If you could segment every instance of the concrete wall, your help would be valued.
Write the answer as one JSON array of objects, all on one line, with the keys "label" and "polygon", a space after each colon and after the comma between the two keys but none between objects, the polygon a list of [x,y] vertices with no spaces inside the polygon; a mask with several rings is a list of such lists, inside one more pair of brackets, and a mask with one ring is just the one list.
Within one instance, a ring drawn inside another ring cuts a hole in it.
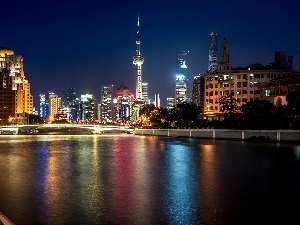
[{"label": "concrete wall", "polygon": [[300,130],[244,130],[210,129],[135,129],[134,134],[137,135],[165,136],[172,137],[180,137],[199,138],[222,139],[229,139],[246,140],[254,136],[261,136],[270,138],[271,141],[284,142],[284,141],[295,142],[300,142]]}]

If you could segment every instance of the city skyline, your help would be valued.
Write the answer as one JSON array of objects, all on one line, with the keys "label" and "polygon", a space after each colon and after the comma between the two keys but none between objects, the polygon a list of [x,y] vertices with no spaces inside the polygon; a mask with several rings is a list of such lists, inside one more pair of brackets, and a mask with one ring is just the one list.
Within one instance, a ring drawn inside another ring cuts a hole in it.
[{"label": "city skyline", "polygon": [[134,66],[131,61],[136,50],[136,24],[138,13],[140,17],[141,52],[145,59],[143,66],[143,81],[149,84],[149,97],[153,102],[155,94],[159,94],[161,99],[161,106],[166,107],[166,97],[174,97],[176,68],[176,52],[183,51],[189,51],[189,86],[192,87],[192,78],[207,71],[210,40],[210,32],[216,30],[219,50],[224,37],[228,40],[231,67],[243,67],[255,63],[266,65],[274,61],[274,52],[283,51],[290,55],[294,56],[294,69],[299,71],[300,63],[300,47],[296,40],[300,29],[298,24],[299,16],[297,12],[300,6],[294,1],[286,1],[284,5],[278,1],[273,1],[272,5],[265,2],[255,1],[245,1],[241,3],[234,1],[216,1],[212,3],[197,3],[193,1],[188,1],[183,4],[178,1],[165,1],[161,3],[150,1],[139,2],[133,1],[127,3],[118,1],[97,3],[91,2],[48,2],[30,1],[26,2],[16,1],[15,7],[10,7],[10,3],[6,2],[1,6],[6,9],[3,13],[0,23],[2,30],[0,37],[0,46],[12,48],[16,55],[21,55],[24,59],[25,76],[30,81],[35,107],[38,103],[38,95],[45,92],[52,91],[59,95],[69,87],[73,87],[78,95],[92,92],[100,101],[101,86],[113,84],[116,89],[123,82],[134,92],[136,79]]}]

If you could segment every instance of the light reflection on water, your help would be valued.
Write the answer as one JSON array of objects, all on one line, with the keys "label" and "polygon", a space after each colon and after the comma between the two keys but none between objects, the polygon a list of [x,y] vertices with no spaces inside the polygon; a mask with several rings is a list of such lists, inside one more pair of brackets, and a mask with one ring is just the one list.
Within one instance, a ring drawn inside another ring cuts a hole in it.
[{"label": "light reflection on water", "polygon": [[[123,135],[51,136],[0,136],[0,211],[16,224],[147,224],[257,224],[261,221],[275,221],[274,213],[285,218],[299,222],[300,176],[299,147],[293,145],[261,144],[226,141],[166,138]],[[285,207],[275,206],[275,198],[284,200]],[[278,192],[283,189],[285,193]]]},{"label": "light reflection on water", "polygon": [[169,215],[169,221],[175,224],[179,224],[181,221],[185,221],[186,224],[194,224],[201,218],[198,218],[197,212],[199,205],[198,198],[200,197],[197,192],[199,187],[198,188],[197,166],[195,165],[196,161],[192,158],[195,156],[189,146],[182,143],[170,144],[168,153],[166,157],[166,179],[165,201],[168,202],[167,207],[167,215]]}]

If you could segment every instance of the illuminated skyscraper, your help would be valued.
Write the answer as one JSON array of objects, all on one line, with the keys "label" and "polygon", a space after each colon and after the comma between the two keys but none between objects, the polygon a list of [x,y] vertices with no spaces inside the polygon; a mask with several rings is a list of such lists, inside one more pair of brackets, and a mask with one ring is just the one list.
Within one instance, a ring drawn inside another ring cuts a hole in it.
[{"label": "illuminated skyscraper", "polygon": [[1,83],[0,88],[0,100],[1,104],[0,111],[0,119],[7,120],[14,123],[22,124],[27,121],[26,113],[29,114],[33,114],[33,97],[30,92],[30,84],[26,78],[24,71],[23,58],[19,55],[15,55],[13,49],[7,48],[0,48],[0,79]]},{"label": "illuminated skyscraper", "polygon": [[149,104],[148,93],[148,83],[144,83],[143,81],[142,86],[142,93],[143,99],[146,104]]},{"label": "illuminated skyscraper", "polygon": [[103,85],[101,91],[100,109],[99,114],[99,120],[104,123],[111,122],[116,118],[114,118],[113,101],[113,85]]},{"label": "illuminated skyscraper", "polygon": [[196,76],[194,76],[193,85],[192,94],[192,98],[191,102],[197,106],[198,107],[202,109],[203,108],[205,92],[204,94],[204,76],[200,74]]},{"label": "illuminated skyscraper", "polygon": [[215,32],[211,32],[210,37],[210,42],[209,55],[209,59],[208,72],[213,72],[218,70],[218,55],[217,38],[217,33]]},{"label": "illuminated skyscraper", "polygon": [[47,117],[47,113],[49,104],[50,103],[46,104],[46,96],[45,94],[41,94],[39,95],[40,99],[40,116],[42,119],[46,119]]},{"label": "illuminated skyscraper", "polygon": [[86,95],[81,95],[80,104],[80,110],[79,116],[80,120],[87,122],[91,122],[95,120],[95,105],[96,99],[95,99],[93,94],[84,94]]},{"label": "illuminated skyscraper", "polygon": [[183,51],[181,52],[177,52],[176,67],[176,80],[175,85],[176,83],[175,90],[175,103],[176,105],[184,102],[189,102],[188,85],[188,78],[189,74],[188,67],[188,59],[187,59],[189,51]]},{"label": "illuminated skyscraper", "polygon": [[120,87],[117,90],[115,102],[115,108],[116,120],[120,122],[130,120],[133,113],[133,110],[134,94],[131,93],[127,85],[126,85],[122,83]]},{"label": "illuminated skyscraper", "polygon": [[140,46],[140,28],[139,17],[138,15],[137,30],[137,35],[136,44],[137,50],[136,48],[136,53],[133,58],[133,63],[136,67],[136,95],[135,97],[137,101],[143,101],[142,84],[142,65],[144,61],[144,57],[141,55]]},{"label": "illuminated skyscraper", "polygon": [[168,110],[172,110],[175,106],[174,99],[174,97],[170,97],[172,98],[167,98],[167,108]]},{"label": "illuminated skyscraper", "polygon": [[76,93],[73,87],[69,88],[67,90],[63,92],[62,101],[62,109],[63,113],[67,114],[68,118],[72,121],[76,121],[78,116],[79,105],[77,100],[76,97]]},{"label": "illuminated skyscraper", "polygon": [[160,98],[159,94],[155,94],[154,101],[154,103],[155,107],[160,108]]},{"label": "illuminated skyscraper", "polygon": [[48,118],[50,123],[53,121],[56,115],[56,114],[61,113],[62,105],[62,101],[61,97],[57,96],[59,95],[52,94],[50,95],[49,96],[49,114]]},{"label": "illuminated skyscraper", "polygon": [[45,93],[39,95],[40,99],[40,117],[45,120],[49,117],[49,97],[50,95],[54,95],[54,93],[49,91],[49,92],[45,94]]}]

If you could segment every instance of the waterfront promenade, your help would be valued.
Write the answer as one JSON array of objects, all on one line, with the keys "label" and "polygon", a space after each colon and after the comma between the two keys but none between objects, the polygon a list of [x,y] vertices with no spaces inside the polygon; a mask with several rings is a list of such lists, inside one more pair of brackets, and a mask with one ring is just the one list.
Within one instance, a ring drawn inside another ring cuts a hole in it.
[{"label": "waterfront promenade", "polygon": [[220,129],[135,129],[134,134],[137,135],[157,136],[178,137],[201,138],[213,139],[244,140],[250,140],[254,137],[260,138],[261,137],[264,139],[275,142],[300,142],[300,130],[242,130]]}]

